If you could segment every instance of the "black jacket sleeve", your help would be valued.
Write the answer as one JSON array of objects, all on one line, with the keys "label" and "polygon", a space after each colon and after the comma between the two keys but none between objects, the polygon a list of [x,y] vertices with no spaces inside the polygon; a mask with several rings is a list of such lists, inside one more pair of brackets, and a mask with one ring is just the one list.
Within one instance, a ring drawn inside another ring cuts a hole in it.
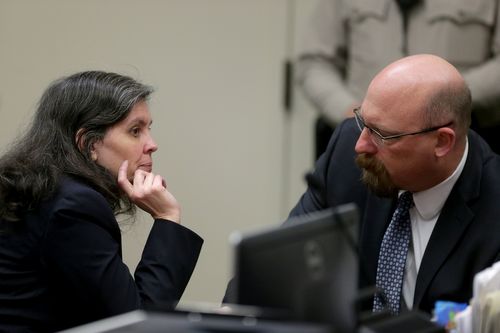
[{"label": "black jacket sleeve", "polygon": [[117,221],[105,199],[98,193],[80,183],[70,183],[64,185],[47,217],[50,221],[45,238],[42,255],[48,281],[51,290],[54,314],[68,327],[137,309],[147,305],[166,305],[179,300],[195,266],[203,240],[190,230],[173,222],[159,220],[155,221],[144,249],[142,259],[138,265],[134,280],[122,259],[121,248],[121,236]]}]

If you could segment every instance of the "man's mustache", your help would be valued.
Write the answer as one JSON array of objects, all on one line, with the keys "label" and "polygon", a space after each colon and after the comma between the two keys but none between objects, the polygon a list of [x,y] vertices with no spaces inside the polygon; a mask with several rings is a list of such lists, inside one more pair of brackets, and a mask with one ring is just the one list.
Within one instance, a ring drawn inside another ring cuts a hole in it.
[{"label": "man's mustache", "polygon": [[377,173],[385,171],[385,168],[383,164],[375,158],[366,154],[363,153],[358,155],[356,158],[356,162],[359,167],[373,173]]},{"label": "man's mustache", "polygon": [[363,171],[362,177],[362,181],[376,194],[382,197],[391,197],[397,194],[398,190],[394,183],[393,183],[389,174],[383,163],[378,160],[374,157],[363,153],[364,154],[358,154],[356,158],[356,163]]}]

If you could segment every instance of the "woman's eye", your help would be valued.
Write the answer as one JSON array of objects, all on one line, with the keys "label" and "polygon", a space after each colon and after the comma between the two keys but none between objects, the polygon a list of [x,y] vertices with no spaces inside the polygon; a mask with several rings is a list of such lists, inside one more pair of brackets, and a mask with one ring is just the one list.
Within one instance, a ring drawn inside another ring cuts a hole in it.
[{"label": "woman's eye", "polygon": [[135,127],[130,130],[130,131],[133,136],[137,137],[140,133],[140,129],[136,127]]}]

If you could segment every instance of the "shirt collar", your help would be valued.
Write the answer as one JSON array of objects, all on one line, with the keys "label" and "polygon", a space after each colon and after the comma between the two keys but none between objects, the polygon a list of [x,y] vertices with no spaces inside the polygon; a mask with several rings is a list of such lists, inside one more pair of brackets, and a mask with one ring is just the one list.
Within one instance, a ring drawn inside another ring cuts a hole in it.
[{"label": "shirt collar", "polygon": [[425,220],[429,220],[435,218],[440,212],[453,187],[460,176],[463,170],[468,154],[468,141],[467,139],[463,155],[460,162],[453,173],[445,180],[431,188],[420,192],[413,193],[413,198],[415,206],[420,216]]}]

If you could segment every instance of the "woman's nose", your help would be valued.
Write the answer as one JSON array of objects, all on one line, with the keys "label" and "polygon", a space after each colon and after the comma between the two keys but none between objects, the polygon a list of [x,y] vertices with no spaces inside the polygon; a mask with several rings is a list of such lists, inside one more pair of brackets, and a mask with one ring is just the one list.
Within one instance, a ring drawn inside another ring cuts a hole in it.
[{"label": "woman's nose", "polygon": [[152,153],[158,150],[158,146],[152,136],[149,136],[148,142],[145,145],[145,152],[148,153]]}]

